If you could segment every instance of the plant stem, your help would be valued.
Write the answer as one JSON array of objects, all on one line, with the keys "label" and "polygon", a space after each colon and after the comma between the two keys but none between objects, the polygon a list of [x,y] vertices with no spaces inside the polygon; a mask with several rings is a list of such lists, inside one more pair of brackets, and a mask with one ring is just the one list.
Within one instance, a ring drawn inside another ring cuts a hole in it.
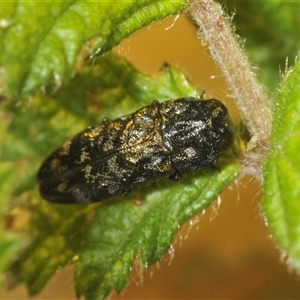
[{"label": "plant stem", "polygon": [[220,4],[211,0],[191,1],[188,11],[197,24],[200,28],[200,36],[206,43],[214,60],[219,66],[231,90],[239,108],[251,134],[257,138],[257,146],[264,150],[263,152],[269,148],[272,119],[272,111],[270,102],[264,88],[260,85],[244,52],[238,43],[238,39],[232,27],[231,20],[224,12]]}]

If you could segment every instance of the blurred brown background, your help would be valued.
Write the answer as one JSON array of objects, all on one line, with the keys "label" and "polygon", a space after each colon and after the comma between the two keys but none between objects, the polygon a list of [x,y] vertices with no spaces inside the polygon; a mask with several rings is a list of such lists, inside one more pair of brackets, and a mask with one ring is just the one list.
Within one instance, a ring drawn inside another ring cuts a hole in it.
[{"label": "blurred brown background", "polygon": [[[272,239],[269,231],[260,212],[261,191],[258,183],[250,178],[246,178],[232,184],[206,212],[197,216],[185,224],[174,241],[174,249],[165,255],[161,262],[151,268],[143,274],[137,269],[133,270],[132,279],[127,288],[119,295],[115,293],[110,299],[296,299],[300,299],[300,284],[299,277],[292,273],[281,260],[282,254]],[[209,56],[196,34],[196,30],[186,17],[182,16],[178,18],[170,18],[156,23],[132,36],[115,49],[118,54],[129,59],[139,69],[147,73],[155,75],[160,69],[165,61],[180,68],[197,87],[200,93],[205,89],[207,97],[214,97],[220,99],[229,106],[231,116],[236,117],[236,112],[232,105],[232,99],[219,71]],[[72,284],[72,267],[59,271],[56,277],[52,279],[43,292],[33,299],[76,299]],[[27,299],[27,293],[24,285],[7,294],[0,295],[0,299]]]}]

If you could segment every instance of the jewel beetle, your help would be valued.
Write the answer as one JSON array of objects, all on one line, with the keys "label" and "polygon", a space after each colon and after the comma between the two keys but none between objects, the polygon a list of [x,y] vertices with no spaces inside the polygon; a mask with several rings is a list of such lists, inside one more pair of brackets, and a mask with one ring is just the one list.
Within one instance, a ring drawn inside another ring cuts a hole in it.
[{"label": "jewel beetle", "polygon": [[226,150],[232,145],[233,133],[229,125],[228,111],[224,104],[215,98],[206,100],[188,97],[161,103],[155,101],[131,114],[112,120],[104,118],[100,124],[82,131],[51,154],[42,164],[38,172],[37,179],[42,197],[51,202],[64,203],[88,203],[100,201],[118,194],[127,194],[138,185],[142,183],[154,182],[166,176],[172,179],[179,179],[182,174],[195,170],[200,170],[214,165],[220,154]]}]

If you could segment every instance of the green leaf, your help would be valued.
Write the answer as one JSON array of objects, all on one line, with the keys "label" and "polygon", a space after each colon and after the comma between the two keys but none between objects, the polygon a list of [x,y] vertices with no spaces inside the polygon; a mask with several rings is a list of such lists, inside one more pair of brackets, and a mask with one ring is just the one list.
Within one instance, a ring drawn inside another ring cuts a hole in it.
[{"label": "green leaf", "polygon": [[0,170],[0,210],[1,216],[4,216],[1,223],[0,234],[0,291],[5,287],[5,278],[4,273],[11,258],[17,254],[17,251],[21,249],[21,242],[20,235],[16,233],[16,230],[8,230],[13,228],[15,219],[19,218],[24,220],[24,217],[20,215],[22,210],[18,209],[14,211],[9,215],[6,214],[11,210],[13,204],[8,201],[7,195],[11,194],[13,190],[13,183],[19,181],[19,174],[13,170],[15,166],[10,163],[2,163]]},{"label": "green leaf", "polygon": [[11,258],[12,256],[17,254],[17,252],[21,247],[20,241],[20,237],[17,235],[8,233],[4,230],[0,229],[0,254],[1,252],[0,261],[0,290],[4,289],[5,287],[6,280],[5,275],[5,271],[7,267],[7,263]]},{"label": "green leaf", "polygon": [[[103,299],[113,290],[121,291],[128,281],[133,262],[137,259],[144,269],[158,261],[161,257],[170,247],[175,234],[183,223],[188,219],[206,208],[217,196],[226,185],[235,178],[239,169],[239,165],[227,165],[220,172],[216,171],[196,176],[191,174],[178,183],[170,185],[167,181],[159,183],[156,191],[152,189],[140,206],[136,205],[133,201],[121,202],[107,202],[97,212],[82,242],[83,248],[75,267],[75,286],[78,295],[83,295],[88,299]],[[139,194],[130,198],[140,200]]]},{"label": "green leaf", "polygon": [[45,202],[37,203],[32,208],[35,212],[32,231],[37,235],[33,242],[18,258],[10,270],[10,281],[15,283],[25,281],[31,294],[38,293],[55,272],[66,264],[75,263],[75,286],[78,295],[83,295],[88,299],[103,299],[114,289],[120,291],[129,279],[131,267],[135,259],[139,259],[143,267],[146,268],[160,259],[169,248],[177,231],[186,220],[203,210],[209,205],[226,185],[236,177],[239,170],[239,165],[227,165],[220,171],[213,171],[185,176],[180,182],[175,183],[165,180],[154,186],[143,187],[124,199],[109,200],[101,205],[75,206],[52,205]]},{"label": "green leaf", "polygon": [[263,208],[269,224],[276,239],[289,257],[293,267],[300,270],[300,189],[299,185],[300,179],[300,162],[299,158],[300,140],[300,72],[300,61],[297,61],[293,70],[288,73],[283,81],[278,99],[275,107],[273,131],[272,132],[272,152],[267,159],[264,168],[265,191],[264,194]]},{"label": "green leaf", "polygon": [[[37,294],[58,269],[68,264],[74,263],[76,267],[75,284],[77,293],[92,299],[105,296],[113,289],[121,290],[128,279],[131,266],[135,258],[139,257],[145,266],[155,263],[170,246],[174,235],[184,221],[205,208],[236,175],[239,169],[238,165],[226,166],[220,171],[212,171],[205,173],[195,173],[185,176],[181,182],[173,182],[167,179],[155,185],[142,187],[126,197],[116,197],[103,203],[84,206],[74,205],[57,205],[49,203],[39,198],[35,185],[35,176],[40,162],[63,142],[88,126],[98,124],[103,116],[114,119],[150,103],[155,99],[162,101],[185,96],[197,96],[197,92],[180,72],[168,66],[155,78],[139,73],[126,61],[111,53],[107,53],[94,61],[92,66],[83,67],[73,78],[54,94],[51,89],[45,88],[45,93],[32,97],[30,103],[23,102],[18,106],[5,105],[4,113],[8,120],[3,126],[6,137],[0,146],[1,159],[11,167],[10,171],[22,178],[12,186],[6,198],[22,199],[25,194],[29,200],[28,209],[34,213],[30,231],[32,238],[29,244],[16,258],[9,271],[10,282],[12,286],[20,282],[25,281],[31,294]],[[14,142],[19,146],[15,149],[9,146]],[[138,207],[135,203],[136,199],[142,203]],[[118,272],[119,276],[113,276],[114,272]],[[19,163],[19,169],[14,167]]]},{"label": "green leaf", "polygon": [[8,272],[9,283],[11,287],[22,281],[26,282],[28,289],[31,294],[35,294],[39,292],[53,275],[61,268],[66,265],[71,263],[76,254],[79,250],[80,241],[84,238],[83,234],[87,227],[88,211],[94,207],[90,206],[83,207],[52,205],[42,200],[31,204],[30,208],[34,212],[31,224],[31,234],[32,238],[30,244],[23,248],[10,268]]},{"label": "green leaf", "polygon": [[258,73],[262,81],[268,86],[276,87],[280,79],[280,70],[282,73],[285,69],[286,61],[287,57],[290,63],[293,63],[300,47],[299,36],[300,18],[299,20],[300,8],[299,3],[291,1],[238,1],[230,0],[225,4],[229,11],[234,12],[234,16],[233,21],[238,33],[244,41],[245,49],[249,55],[251,61],[258,65]]},{"label": "green leaf", "polygon": [[23,97],[33,92],[51,80],[58,86],[65,80],[69,78],[74,71],[78,56],[84,45],[90,44],[84,50],[86,55],[96,53],[103,53],[109,50],[123,39],[152,21],[177,13],[183,10],[188,0],[175,1],[161,0],[144,1],[132,0],[128,1],[59,1],[54,3],[50,1],[12,1],[0,3],[0,63],[3,70],[4,83],[7,88],[6,94],[16,97]]}]

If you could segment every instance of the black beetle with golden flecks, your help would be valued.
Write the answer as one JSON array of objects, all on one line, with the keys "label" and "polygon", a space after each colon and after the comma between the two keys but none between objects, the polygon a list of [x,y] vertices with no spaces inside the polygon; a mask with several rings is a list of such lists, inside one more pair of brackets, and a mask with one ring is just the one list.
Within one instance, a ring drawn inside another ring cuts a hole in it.
[{"label": "black beetle with golden flecks", "polygon": [[171,100],[161,103],[157,101],[130,114],[111,121],[105,118],[100,125],[88,129],[78,134],[55,151],[43,162],[37,176],[41,195],[48,201],[60,203],[88,203],[100,201],[117,194],[126,194],[138,185],[147,182],[154,182],[167,175],[171,179],[179,179],[182,174],[212,166],[215,164],[220,154],[231,146],[233,139],[233,134],[229,126],[227,109],[219,100],[213,99],[205,100],[193,98],[182,98],[175,100]]}]

